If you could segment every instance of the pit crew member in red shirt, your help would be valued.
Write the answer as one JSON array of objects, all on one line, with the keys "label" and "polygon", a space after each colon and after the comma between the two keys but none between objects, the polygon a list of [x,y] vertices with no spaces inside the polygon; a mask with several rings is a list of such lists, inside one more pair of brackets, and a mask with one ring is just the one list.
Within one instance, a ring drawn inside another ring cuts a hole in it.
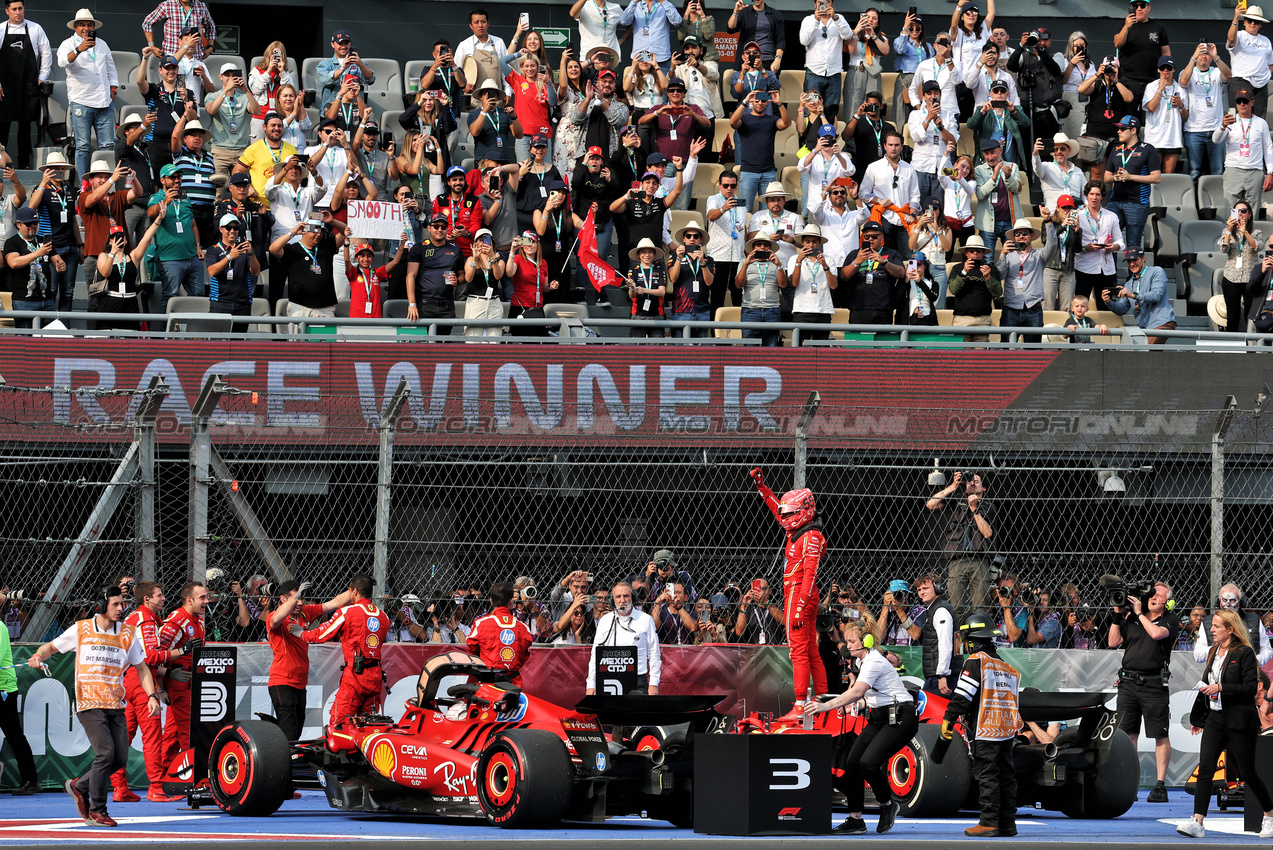
[{"label": "pit crew member in red shirt", "polygon": [[208,601],[208,589],[201,583],[189,581],[181,589],[181,606],[169,615],[165,621],[159,635],[159,649],[168,651],[183,650],[180,654],[171,658],[172,664],[163,683],[170,700],[163,736],[163,765],[168,766],[176,756],[190,748],[190,706],[191,698],[190,683],[193,667],[193,654],[203,644],[205,637],[203,620]]},{"label": "pit crew member in red shirt", "polygon": [[274,608],[268,615],[267,624],[268,641],[273,655],[268,678],[268,690],[277,723],[290,741],[299,740],[303,729],[306,711],[306,689],[309,673],[308,643],[301,638],[302,631],[314,620],[324,617],[354,600],[349,590],[323,603],[304,604],[304,595],[310,584],[289,580],[279,586]]},{"label": "pit crew member in red shirt", "polygon": [[525,624],[513,616],[509,608],[514,592],[510,582],[501,582],[493,585],[489,593],[492,612],[476,620],[467,639],[467,646],[470,652],[478,654],[483,664],[493,670],[509,670],[511,683],[519,689],[522,685],[520,670],[528,658],[533,638]]},{"label": "pit crew member in red shirt", "polygon": [[358,575],[351,580],[348,590],[352,601],[339,609],[333,617],[315,628],[301,633],[301,639],[307,643],[322,643],[339,639],[345,664],[330,718],[332,728],[342,718],[375,712],[380,704],[383,688],[383,675],[380,666],[381,652],[390,627],[389,617],[369,600],[374,586],[371,577]]}]

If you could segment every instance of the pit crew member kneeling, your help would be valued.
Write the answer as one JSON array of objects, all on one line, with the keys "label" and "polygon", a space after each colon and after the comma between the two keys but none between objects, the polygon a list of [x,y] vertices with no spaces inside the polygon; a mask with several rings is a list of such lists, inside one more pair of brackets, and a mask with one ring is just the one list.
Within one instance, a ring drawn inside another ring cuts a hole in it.
[{"label": "pit crew member kneeling", "polygon": [[492,611],[475,622],[467,640],[468,651],[478,654],[483,664],[491,670],[508,670],[510,683],[519,688],[523,686],[520,671],[528,658],[533,639],[526,625],[512,615],[509,606],[514,594],[512,583],[500,582],[492,586],[489,593]]},{"label": "pit crew member kneeling", "polygon": [[[997,656],[995,638],[1003,635],[983,613],[975,612],[968,616],[959,629],[974,651],[968,656],[958,677],[942,723],[941,740],[948,743],[953,739],[953,722],[962,715],[965,728],[971,733],[973,773],[979,788],[980,819],[978,824],[965,830],[965,835],[977,837],[1017,836],[1016,817],[1017,782],[1013,757],[1015,739],[1022,726],[1019,707],[1020,673]],[[940,763],[944,757],[945,746],[940,742],[932,758]]]},{"label": "pit crew member kneeling", "polygon": [[351,581],[348,589],[353,599],[351,603],[339,609],[333,617],[316,628],[303,632],[301,638],[308,643],[323,643],[339,638],[345,663],[330,717],[329,735],[342,718],[376,712],[379,707],[383,689],[383,675],[380,665],[381,653],[390,624],[388,616],[370,601],[374,582],[366,575],[356,575]]},{"label": "pit crew member kneeling", "polygon": [[845,652],[851,656],[855,674],[853,684],[842,694],[827,702],[807,704],[804,708],[804,715],[812,715],[849,705],[865,697],[869,711],[867,724],[856,738],[842,761],[838,752],[835,761],[843,772],[832,782],[845,796],[849,817],[833,831],[843,834],[862,834],[867,832],[862,816],[864,800],[864,782],[868,782],[881,808],[876,833],[885,833],[891,829],[899,809],[899,803],[893,798],[884,768],[915,734],[918,728],[915,702],[896,670],[880,649],[874,649],[874,638],[859,624],[853,623],[844,628]]}]

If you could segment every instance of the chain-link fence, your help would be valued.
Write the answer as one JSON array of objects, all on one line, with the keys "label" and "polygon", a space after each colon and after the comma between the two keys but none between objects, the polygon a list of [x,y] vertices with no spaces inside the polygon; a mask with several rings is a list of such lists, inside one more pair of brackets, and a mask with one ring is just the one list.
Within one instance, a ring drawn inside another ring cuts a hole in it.
[{"label": "chain-link fence", "polygon": [[[274,582],[290,575],[313,582],[318,593],[336,593],[356,571],[373,574],[386,594],[436,599],[525,575],[545,593],[572,570],[585,570],[604,585],[643,569],[656,549],[671,548],[703,597],[758,576],[780,582],[782,536],[746,474],[761,465],[776,492],[793,486],[799,467],[816,495],[829,540],[820,583],[849,585],[863,602],[877,609],[890,581],[944,568],[945,513],[925,504],[962,470],[982,475],[994,518],[992,553],[1026,585],[1055,589],[1072,582],[1089,602],[1105,604],[1098,576],[1112,572],[1130,579],[1167,578],[1182,609],[1212,602],[1217,576],[1240,583],[1254,608],[1273,607],[1273,578],[1266,559],[1273,522],[1273,424],[1256,411],[1237,411],[1217,443],[1217,411],[1013,411],[989,417],[938,409],[863,410],[826,404],[802,424],[801,407],[729,408],[698,418],[670,409],[626,421],[622,404],[611,404],[604,417],[552,397],[486,405],[467,398],[407,399],[401,410],[369,409],[360,397],[303,398],[228,391],[212,402],[204,458],[195,425],[161,413],[153,429],[100,425],[93,404],[136,412],[136,394],[85,397],[70,405],[49,390],[0,390],[0,510],[4,510],[4,584],[25,591],[24,617],[51,599],[51,621],[62,621],[99,586],[120,573],[159,577],[173,594],[187,577],[205,574],[216,590],[259,574]],[[153,508],[147,509],[144,445],[134,468],[122,466],[149,432],[154,442]],[[103,510],[113,476],[121,479],[118,496]]]}]

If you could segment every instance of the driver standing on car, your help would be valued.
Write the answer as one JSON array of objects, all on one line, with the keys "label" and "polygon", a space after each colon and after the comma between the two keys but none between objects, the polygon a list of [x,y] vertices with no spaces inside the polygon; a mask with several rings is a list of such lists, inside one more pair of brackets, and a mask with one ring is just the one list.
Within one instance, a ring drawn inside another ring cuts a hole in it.
[{"label": "driver standing on car", "polygon": [[854,741],[843,763],[837,757],[836,764],[844,772],[833,781],[834,786],[845,794],[849,817],[832,831],[842,834],[864,834],[867,830],[862,817],[864,802],[864,782],[869,784],[881,809],[876,833],[886,833],[891,829],[900,807],[893,797],[884,767],[918,731],[916,704],[894,667],[883,653],[874,647],[874,638],[861,624],[853,623],[843,628],[844,649],[856,667],[854,683],[844,693],[824,703],[809,703],[804,709],[804,715],[812,715],[850,705],[865,696],[868,710],[868,722]]},{"label": "driver standing on car", "polygon": [[1019,704],[1020,672],[998,657],[995,639],[1003,635],[983,613],[975,611],[966,618],[959,631],[974,651],[965,660],[943,718],[940,737],[948,745],[954,738],[953,722],[962,715],[965,727],[972,735],[971,752],[974,778],[979,786],[980,819],[978,824],[965,830],[965,835],[977,837],[1017,836],[1016,813],[1017,783],[1013,754],[1016,736],[1022,727]]},{"label": "driver standing on car", "polygon": [[374,712],[379,707],[383,688],[383,674],[380,668],[380,656],[390,625],[388,616],[370,601],[374,585],[370,577],[361,574],[353,577],[348,588],[352,601],[339,609],[332,618],[313,629],[302,632],[301,639],[307,643],[323,643],[339,638],[345,663],[330,717],[331,728],[342,718]]},{"label": "driver standing on car", "polygon": [[784,606],[790,658],[792,663],[795,704],[785,719],[801,719],[811,676],[814,694],[828,693],[827,675],[817,649],[818,642],[815,624],[820,596],[816,583],[817,568],[827,545],[812,492],[805,488],[788,491],[780,502],[764,481],[763,470],[754,467],[749,473],[765,503],[786,533],[784,577]]},{"label": "driver standing on car", "polygon": [[489,594],[492,611],[475,622],[467,638],[467,646],[470,652],[478,655],[485,666],[493,670],[505,670],[509,672],[509,680],[515,687],[522,688],[521,668],[528,659],[533,638],[527,626],[512,614],[509,607],[514,595],[513,585],[508,582],[498,582],[491,587]]},{"label": "driver standing on car", "polygon": [[656,628],[652,617],[634,606],[632,585],[622,581],[613,587],[611,597],[615,609],[606,614],[598,621],[587,671],[586,695],[596,695],[596,646],[634,646],[637,652],[638,688],[631,693],[657,694],[661,676],[661,655]]},{"label": "driver standing on car", "polygon": [[1165,777],[1171,754],[1169,731],[1169,659],[1180,628],[1179,619],[1165,609],[1172,590],[1166,583],[1156,581],[1153,595],[1146,601],[1129,594],[1125,606],[1113,606],[1114,621],[1110,628],[1108,642],[1111,649],[1122,646],[1124,650],[1119,676],[1116,709],[1119,716],[1119,727],[1128,734],[1134,746],[1138,745],[1142,715],[1146,734],[1155,739],[1157,783],[1147,796],[1147,802],[1169,802],[1165,784]]}]

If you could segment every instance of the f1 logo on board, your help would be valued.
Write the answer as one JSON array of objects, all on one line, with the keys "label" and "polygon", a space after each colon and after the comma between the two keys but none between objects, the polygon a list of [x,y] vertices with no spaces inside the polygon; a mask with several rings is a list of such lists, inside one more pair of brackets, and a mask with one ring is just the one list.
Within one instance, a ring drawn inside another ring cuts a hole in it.
[{"label": "f1 logo on board", "polygon": [[[772,772],[769,790],[800,790],[810,786],[811,763],[807,759],[785,758],[771,758],[769,762]],[[779,766],[792,768],[779,770]],[[777,782],[781,779],[792,781]]]},{"label": "f1 logo on board", "polygon": [[226,718],[228,711],[228,694],[226,686],[220,682],[210,681],[203,683],[200,693],[199,714],[200,722],[216,722]]},{"label": "f1 logo on board", "polygon": [[781,809],[778,813],[777,819],[781,821],[799,821],[803,819],[798,816],[802,807],[789,807]]}]

